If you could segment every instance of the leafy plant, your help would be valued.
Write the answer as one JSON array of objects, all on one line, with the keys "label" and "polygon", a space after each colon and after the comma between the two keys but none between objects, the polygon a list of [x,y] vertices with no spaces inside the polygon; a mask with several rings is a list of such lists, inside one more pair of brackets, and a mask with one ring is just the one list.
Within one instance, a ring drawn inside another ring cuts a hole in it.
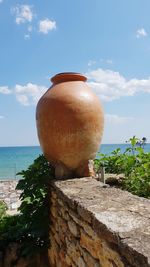
[{"label": "leafy plant", "polygon": [[141,139],[140,139],[135,136],[134,136],[127,141],[126,142],[126,143],[130,143],[131,147],[128,149],[134,154],[138,147],[139,145],[139,147],[144,149],[144,148],[146,144],[147,139],[148,138],[144,137]]},{"label": "leafy plant", "polygon": [[6,211],[8,208],[5,202],[0,200],[0,220],[5,214],[6,216]]},{"label": "leafy plant", "polygon": [[[111,173],[118,174],[124,173],[125,174],[125,178],[122,183],[122,188],[140,196],[147,197],[145,198],[150,198],[150,153],[145,153],[143,148],[138,143],[140,139],[139,140],[136,136],[132,136],[134,137],[129,139],[130,147],[128,147],[124,153],[121,153],[121,152],[120,148],[117,149],[113,151],[110,155],[100,154],[98,155],[98,159],[95,160],[95,168],[98,173],[99,171],[101,166],[104,166],[107,173]],[[146,142],[146,138],[145,137],[143,141],[141,142]]]},{"label": "leafy plant", "polygon": [[145,153],[141,151],[140,151],[138,155],[136,157],[136,165],[132,168],[131,172],[126,175],[126,179],[124,180],[123,187],[124,188],[129,191],[139,196],[143,197],[150,198],[150,153]]},{"label": "leafy plant", "polygon": [[17,175],[22,175],[23,179],[19,180],[16,189],[23,191],[20,196],[21,202],[20,208],[19,206],[20,215],[15,216],[11,217],[5,217],[1,220],[0,225],[0,241],[4,242],[15,241],[22,243],[22,249],[21,251],[22,255],[30,255],[37,252],[39,250],[44,249],[49,246],[49,240],[48,236],[49,230],[49,193],[50,181],[54,176],[54,171],[53,167],[49,164],[43,155],[40,155],[28,169],[22,171]]},{"label": "leafy plant", "polygon": [[14,242],[16,241],[20,243],[21,241],[22,227],[21,216],[18,215],[8,216],[7,215],[0,218],[0,251],[5,250],[5,249],[8,245],[10,242]]},{"label": "leafy plant", "polygon": [[120,148],[119,148],[115,150],[109,155],[101,154],[99,152],[98,157],[94,162],[95,162],[95,168],[97,172],[99,172],[101,167],[105,167],[106,172],[109,173],[121,173],[123,170],[121,162],[122,160],[122,156]]}]

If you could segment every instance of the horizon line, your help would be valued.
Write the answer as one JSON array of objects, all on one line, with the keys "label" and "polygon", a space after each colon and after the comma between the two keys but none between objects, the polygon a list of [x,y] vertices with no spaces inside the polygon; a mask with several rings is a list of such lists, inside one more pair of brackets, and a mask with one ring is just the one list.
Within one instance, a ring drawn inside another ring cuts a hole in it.
[{"label": "horizon line", "polygon": [[[1,146],[0,147],[1,148],[8,148],[23,147],[40,147],[40,145],[3,145]],[[125,143],[127,142],[122,143],[120,142],[118,143],[101,143],[100,146],[103,145],[128,145],[129,144],[130,146],[130,143]],[[149,142],[147,143],[145,143],[145,145],[150,144]]]}]

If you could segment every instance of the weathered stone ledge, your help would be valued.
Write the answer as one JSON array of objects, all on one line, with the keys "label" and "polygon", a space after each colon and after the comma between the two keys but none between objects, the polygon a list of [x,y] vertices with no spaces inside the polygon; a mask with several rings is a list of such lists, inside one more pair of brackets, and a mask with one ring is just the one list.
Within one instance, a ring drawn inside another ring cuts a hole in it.
[{"label": "weathered stone ledge", "polygon": [[[127,192],[117,189],[109,187],[103,188],[103,184],[91,178],[80,178],[80,179],[52,181],[51,200],[51,213],[52,225],[50,235],[52,246],[49,255],[52,266],[83,266],[120,267],[146,267],[150,266],[150,201],[133,195]],[[59,251],[59,265],[57,263],[57,254]],[[91,265],[87,262],[93,262]]]}]

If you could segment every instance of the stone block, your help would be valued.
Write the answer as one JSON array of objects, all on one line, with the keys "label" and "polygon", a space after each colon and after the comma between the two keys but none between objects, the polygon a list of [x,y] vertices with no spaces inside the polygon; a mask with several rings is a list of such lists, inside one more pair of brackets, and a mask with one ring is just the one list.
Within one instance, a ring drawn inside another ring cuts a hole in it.
[{"label": "stone block", "polygon": [[84,207],[78,206],[77,209],[78,214],[82,217],[83,220],[89,222],[87,223],[91,223],[92,218],[91,217],[91,213]]},{"label": "stone block", "polygon": [[56,192],[55,191],[51,191],[51,198],[53,199],[57,199],[58,197]]},{"label": "stone block", "polygon": [[89,236],[90,237],[94,240],[99,239],[95,232],[94,231],[91,226],[86,223],[83,223],[82,226],[84,230]]},{"label": "stone block", "polygon": [[58,204],[62,207],[65,207],[66,211],[67,209],[67,204],[63,202],[59,197],[57,200]]},{"label": "stone block", "polygon": [[63,231],[61,232],[66,233],[67,229],[68,231],[68,226],[66,222],[63,218],[59,216],[57,219],[57,223],[58,225],[59,231]]},{"label": "stone block", "polygon": [[79,258],[77,257],[80,257],[79,244],[76,240],[72,240],[71,243],[66,237],[66,241],[67,249],[66,247],[67,253],[67,255],[74,261],[72,262],[77,262],[75,261]]},{"label": "stone block", "polygon": [[81,247],[85,248],[95,259],[99,259],[99,252],[102,248],[102,244],[101,244],[100,240],[93,240],[83,231],[81,231],[81,235],[80,242]]},{"label": "stone block", "polygon": [[66,255],[66,259],[65,257],[66,263],[67,264],[62,267],[66,267],[68,265],[70,267],[77,267],[77,266],[67,254]]},{"label": "stone block", "polygon": [[[114,250],[112,250],[109,246],[107,242],[103,241],[102,246],[102,252],[99,254],[103,255],[103,257],[111,263],[112,262],[114,262],[115,263],[117,267],[124,267],[124,263],[123,263],[121,258],[119,254]],[[111,262],[110,260],[111,258]]]},{"label": "stone block", "polygon": [[55,206],[52,205],[51,208],[51,213],[55,219],[56,218],[58,217],[58,211]]},{"label": "stone block", "polygon": [[60,207],[60,209],[61,215],[63,219],[68,220],[70,219],[68,211],[64,208],[62,207]]},{"label": "stone block", "polygon": [[76,211],[69,210],[69,215],[73,220],[75,223],[81,226],[83,225],[83,219],[80,218],[77,213],[74,212]]},{"label": "stone block", "polygon": [[78,258],[76,263],[78,267],[87,267],[87,266],[83,258],[84,257],[80,257]]},{"label": "stone block", "polygon": [[77,238],[79,238],[80,234],[79,228],[78,227],[76,223],[72,220],[71,220],[69,221],[68,222],[68,226],[71,233]]},{"label": "stone block", "polygon": [[83,257],[87,267],[92,267],[90,266],[95,267],[101,267],[100,262],[101,261],[97,260],[91,256],[91,255],[87,250],[80,247],[80,249],[82,256]]}]

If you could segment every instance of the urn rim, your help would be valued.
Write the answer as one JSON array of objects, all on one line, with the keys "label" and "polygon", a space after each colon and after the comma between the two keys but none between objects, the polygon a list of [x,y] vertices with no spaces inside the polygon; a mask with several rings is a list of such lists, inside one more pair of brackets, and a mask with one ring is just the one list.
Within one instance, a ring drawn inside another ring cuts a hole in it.
[{"label": "urn rim", "polygon": [[50,79],[53,84],[57,84],[62,82],[77,81],[81,81],[86,82],[87,80],[87,79],[83,74],[75,72],[61,72],[63,73],[59,73],[54,76]]}]

